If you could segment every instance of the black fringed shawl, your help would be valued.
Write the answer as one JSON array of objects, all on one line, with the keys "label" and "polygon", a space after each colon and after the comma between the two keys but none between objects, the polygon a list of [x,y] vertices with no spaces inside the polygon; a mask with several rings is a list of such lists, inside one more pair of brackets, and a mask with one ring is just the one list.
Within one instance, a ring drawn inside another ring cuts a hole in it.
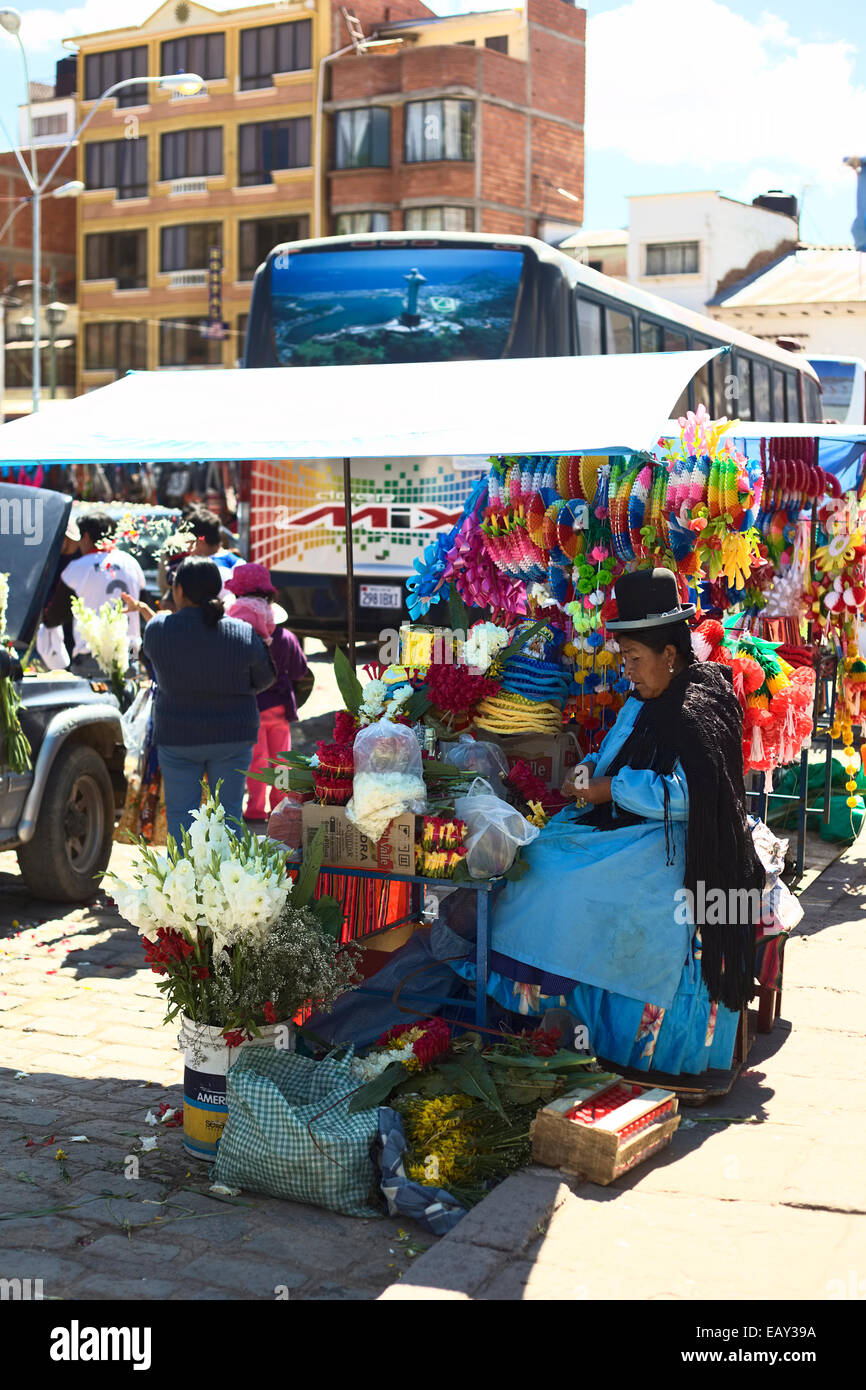
[{"label": "black fringed shawl", "polygon": [[[765,875],[753,845],[746,818],[742,744],[742,711],[733,689],[730,670],[715,663],[692,663],[672,680],[663,695],[644,702],[630,736],[604,775],[613,776],[625,766],[670,776],[678,759],[687,780],[689,804],[683,886],[692,894],[691,903],[707,902],[713,889],[722,889],[725,905],[739,904],[736,889],[763,889]],[[753,997],[755,928],[758,916],[726,910],[724,925],[700,924],[702,940],[701,971],[711,999],[737,1011]],[[608,830],[644,821],[639,817],[608,803],[594,807],[584,822]],[[668,791],[665,785],[665,841],[669,864],[674,844]],[[699,895],[698,884],[703,881],[705,896]]]}]

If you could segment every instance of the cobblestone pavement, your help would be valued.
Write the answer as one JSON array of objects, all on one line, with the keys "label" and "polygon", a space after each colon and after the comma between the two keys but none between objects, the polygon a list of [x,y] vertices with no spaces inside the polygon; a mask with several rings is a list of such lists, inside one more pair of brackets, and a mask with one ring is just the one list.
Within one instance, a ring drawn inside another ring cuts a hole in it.
[{"label": "cobblestone pavement", "polygon": [[[162,1025],[163,1002],[135,934],[105,902],[65,912],[29,899],[17,874],[14,855],[3,854],[0,863],[0,1278],[41,1279],[44,1297],[67,1299],[372,1299],[408,1269],[414,1256],[434,1239],[389,1218],[362,1220],[244,1192],[235,1200],[210,1195],[207,1166],[183,1153],[180,1129],[145,1123],[163,1104],[182,1109],[182,1055],[176,1048],[176,1027]],[[111,864],[120,873],[132,851],[117,845]],[[142,1139],[156,1137],[156,1149],[142,1153]]]}]

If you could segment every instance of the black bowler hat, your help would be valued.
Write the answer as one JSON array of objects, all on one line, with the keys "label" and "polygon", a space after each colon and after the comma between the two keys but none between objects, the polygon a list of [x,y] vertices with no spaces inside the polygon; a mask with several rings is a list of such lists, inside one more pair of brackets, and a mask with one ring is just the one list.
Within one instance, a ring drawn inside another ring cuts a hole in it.
[{"label": "black bowler hat", "polygon": [[666,568],[642,569],[622,575],[616,582],[614,588],[618,614],[617,619],[605,622],[605,627],[611,631],[625,632],[662,627],[689,618],[695,614],[696,608],[693,604],[681,605],[675,574]]}]

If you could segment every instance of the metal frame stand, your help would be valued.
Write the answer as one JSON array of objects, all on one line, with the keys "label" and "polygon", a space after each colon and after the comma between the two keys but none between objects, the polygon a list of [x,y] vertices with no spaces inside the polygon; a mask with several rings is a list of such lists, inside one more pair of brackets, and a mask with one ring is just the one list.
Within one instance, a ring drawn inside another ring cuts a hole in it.
[{"label": "metal frame stand", "polygon": [[[353,939],[370,944],[378,936],[420,919],[424,903],[424,890],[427,886],[440,888],[447,886],[474,891],[476,896],[476,935],[475,950],[476,978],[475,1023],[483,1028],[487,1022],[487,984],[489,969],[489,942],[491,897],[505,885],[505,878],[460,881],[456,883],[447,879],[398,874],[390,871],[323,865],[321,873],[350,879],[377,880],[411,885],[409,913],[375,931],[364,934]],[[400,1000],[429,1006],[454,1004],[454,998],[423,993],[408,993],[400,991]],[[393,991],[371,988],[364,985],[357,987],[357,992],[391,998]]]}]

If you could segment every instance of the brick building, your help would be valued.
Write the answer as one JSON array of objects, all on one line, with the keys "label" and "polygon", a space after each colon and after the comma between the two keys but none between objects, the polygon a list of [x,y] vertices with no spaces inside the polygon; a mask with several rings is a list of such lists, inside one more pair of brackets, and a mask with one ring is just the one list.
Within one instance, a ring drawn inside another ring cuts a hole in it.
[{"label": "brick building", "polygon": [[[330,67],[328,166],[327,172],[330,233],[391,230],[463,230],[536,235],[553,241],[579,226],[583,217],[585,13],[562,0],[526,0],[526,10],[505,10],[440,18],[410,0],[378,6],[374,0],[360,0],[354,8],[366,38],[376,40],[377,48],[333,58]],[[336,27],[332,42],[342,49],[349,39],[345,28]]]}]

